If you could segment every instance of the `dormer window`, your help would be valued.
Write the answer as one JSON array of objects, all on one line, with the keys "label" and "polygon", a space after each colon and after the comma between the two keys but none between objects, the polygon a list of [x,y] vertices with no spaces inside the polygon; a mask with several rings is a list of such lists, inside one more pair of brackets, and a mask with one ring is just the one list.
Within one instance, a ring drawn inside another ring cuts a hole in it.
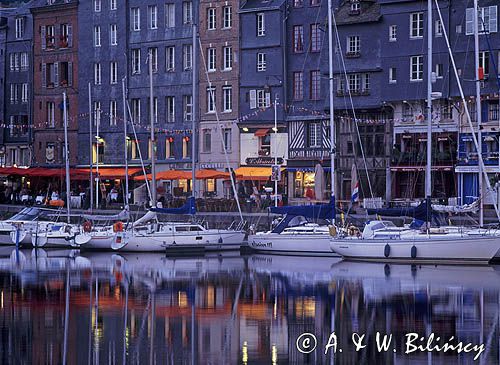
[{"label": "dormer window", "polygon": [[361,7],[360,2],[359,0],[351,0],[350,5],[350,14],[352,15],[356,15],[360,14]]}]

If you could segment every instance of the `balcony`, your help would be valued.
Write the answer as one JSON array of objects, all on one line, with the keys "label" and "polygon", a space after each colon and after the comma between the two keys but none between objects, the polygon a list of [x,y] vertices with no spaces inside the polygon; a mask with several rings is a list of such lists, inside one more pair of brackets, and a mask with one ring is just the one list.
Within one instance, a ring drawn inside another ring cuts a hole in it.
[{"label": "balcony", "polygon": [[350,58],[350,59],[354,58],[358,58],[361,57],[361,53],[358,51],[354,52],[346,52],[346,58]]}]

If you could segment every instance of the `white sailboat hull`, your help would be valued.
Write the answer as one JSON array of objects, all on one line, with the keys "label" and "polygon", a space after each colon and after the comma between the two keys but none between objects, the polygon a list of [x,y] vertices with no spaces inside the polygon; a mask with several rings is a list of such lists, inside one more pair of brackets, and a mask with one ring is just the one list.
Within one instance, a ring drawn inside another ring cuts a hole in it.
[{"label": "white sailboat hull", "polygon": [[330,235],[326,234],[302,234],[292,235],[273,233],[265,233],[261,234],[251,235],[248,238],[249,247],[256,251],[260,252],[293,255],[306,255],[329,256],[336,256],[330,248]]},{"label": "white sailboat hull", "polygon": [[335,238],[331,239],[330,246],[332,251],[348,259],[387,261],[420,262],[428,262],[443,261],[461,263],[465,262],[488,263],[500,250],[500,236],[490,236],[474,237],[454,235],[438,235],[435,237],[423,234],[413,239],[385,239]]},{"label": "white sailboat hull", "polygon": [[173,234],[168,232],[160,232],[153,234],[139,234],[127,231],[118,233],[115,237],[115,241],[112,247],[117,251],[134,252],[164,252],[170,249],[185,250],[185,251],[202,249],[208,251],[235,250],[240,249],[244,240],[245,233],[241,231],[206,230],[201,232],[190,232]]}]

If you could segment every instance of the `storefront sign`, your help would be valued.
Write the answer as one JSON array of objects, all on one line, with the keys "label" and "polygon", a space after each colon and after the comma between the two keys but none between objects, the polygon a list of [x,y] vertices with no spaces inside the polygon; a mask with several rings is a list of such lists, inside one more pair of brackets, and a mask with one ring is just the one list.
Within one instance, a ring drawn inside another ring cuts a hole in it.
[{"label": "storefront sign", "polygon": [[279,165],[273,165],[272,168],[271,181],[281,181],[281,166]]},{"label": "storefront sign", "polygon": [[[274,165],[275,163],[275,158],[273,157],[249,157],[245,159],[246,164],[249,165]],[[281,158],[277,158],[277,163],[279,164],[283,164],[283,159]]]}]

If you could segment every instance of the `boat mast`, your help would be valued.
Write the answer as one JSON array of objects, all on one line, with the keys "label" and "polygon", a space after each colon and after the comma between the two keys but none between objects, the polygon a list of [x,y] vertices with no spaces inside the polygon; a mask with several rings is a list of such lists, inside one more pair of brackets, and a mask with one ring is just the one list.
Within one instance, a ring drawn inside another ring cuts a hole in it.
[{"label": "boat mast", "polygon": [[196,182],[195,169],[196,141],[196,135],[195,131],[196,123],[195,125],[196,111],[195,105],[196,91],[196,72],[197,68],[196,55],[196,35],[197,29],[195,24],[193,24],[192,31],[192,65],[191,63],[192,71],[192,98],[191,102],[192,110],[192,131],[191,135],[192,151],[191,150],[192,157],[192,182],[191,187],[192,193],[192,197],[195,198],[195,186]]},{"label": "boat mast", "polygon": [[150,150],[151,156],[152,184],[151,182],[152,207],[156,207],[157,194],[156,193],[156,165],[155,167],[156,151],[155,135],[154,126],[154,117],[153,113],[154,109],[153,90],[153,82],[152,78],[153,74],[152,55],[152,47],[149,51],[148,59],[149,69],[149,97],[150,119],[150,126],[151,152]]},{"label": "boat mast", "polygon": [[431,199],[432,191],[432,175],[431,171],[432,159],[432,65],[433,45],[432,38],[433,34],[432,9],[432,0],[428,0],[427,38],[428,47],[427,48],[427,58],[428,56],[427,65],[427,133],[426,156],[425,185],[425,192],[427,212],[426,218],[428,224],[430,220]]},{"label": "boat mast", "polygon": [[91,84],[89,81],[88,86],[88,97],[89,119],[89,149],[90,147],[89,154],[90,176],[90,211],[92,214],[93,208],[93,198],[94,200],[93,193],[94,195],[93,188],[93,152],[93,145],[92,122],[92,108],[91,101],[92,97],[91,88]]},{"label": "boat mast", "polygon": [[64,128],[65,150],[65,159],[66,181],[66,198],[67,210],[66,208],[67,214],[67,222],[70,223],[70,203],[71,199],[70,192],[70,177],[69,166],[70,168],[69,160],[68,137],[68,127],[67,104],[66,93],[64,90],[63,95],[63,108]]},{"label": "boat mast", "polygon": [[[476,113],[477,121],[478,147],[477,154],[482,156],[482,140],[481,123],[482,125],[481,98],[480,70],[479,49],[479,35],[478,0],[474,0],[474,29],[475,59],[475,69],[476,67],[475,75],[476,97]],[[483,197],[483,185],[482,166],[479,162],[478,167],[478,175],[479,205],[479,224],[481,228],[484,224],[484,216]],[[474,133],[473,129],[470,133]]]},{"label": "boat mast", "polygon": [[331,196],[334,200],[336,194],[335,189],[335,184],[336,180],[335,175],[335,155],[336,151],[335,140],[334,115],[334,101],[333,90],[334,86],[333,71],[333,41],[332,6],[332,0],[328,0],[328,27],[329,49],[329,97],[330,119],[330,142],[331,174]]},{"label": "boat mast", "polygon": [[128,148],[127,143],[128,139],[127,124],[126,97],[125,76],[122,80],[122,96],[123,106],[124,140],[124,150],[125,172],[125,185],[124,200],[125,208],[128,212],[129,206],[129,186],[128,163]]},{"label": "boat mast", "polygon": [[[277,118],[277,101],[278,97],[276,93],[274,101],[274,131],[275,141],[277,145],[277,135],[278,131]],[[274,201],[274,206],[277,207],[278,205],[278,181],[276,177],[275,176],[274,183],[274,196],[275,194]],[[278,165],[278,163],[277,148],[274,149],[275,154],[274,159],[275,169]]]}]

